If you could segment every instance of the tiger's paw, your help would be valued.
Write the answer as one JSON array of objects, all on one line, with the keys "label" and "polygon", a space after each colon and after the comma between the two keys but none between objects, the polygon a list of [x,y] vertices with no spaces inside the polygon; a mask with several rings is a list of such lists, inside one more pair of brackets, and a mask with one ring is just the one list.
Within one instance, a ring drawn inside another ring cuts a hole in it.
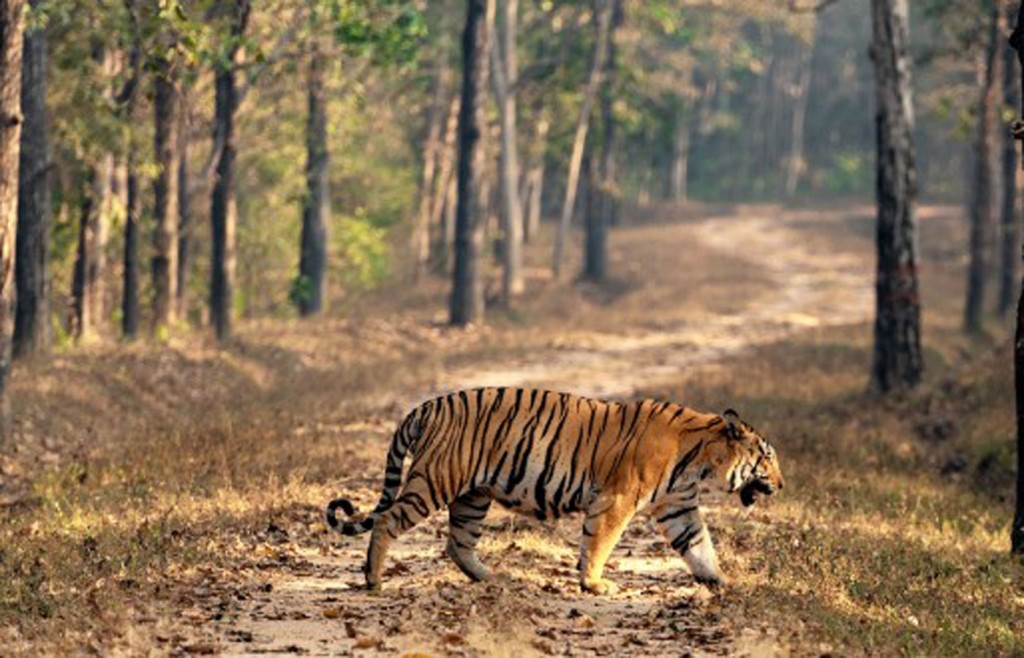
[{"label": "tiger's paw", "polygon": [[581,582],[581,589],[590,593],[598,595],[613,595],[619,592],[619,586],[613,581],[606,579],[598,579],[589,581],[585,580]]},{"label": "tiger's paw", "polygon": [[701,584],[714,591],[721,591],[728,585],[728,581],[725,576],[720,573],[712,573],[710,574],[694,574],[694,577],[697,583]]}]

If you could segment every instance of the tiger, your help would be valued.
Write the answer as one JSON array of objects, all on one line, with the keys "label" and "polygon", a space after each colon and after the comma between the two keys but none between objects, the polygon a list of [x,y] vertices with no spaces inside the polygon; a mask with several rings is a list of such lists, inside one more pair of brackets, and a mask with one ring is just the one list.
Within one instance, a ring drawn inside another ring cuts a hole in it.
[{"label": "tiger", "polygon": [[[422,403],[406,416],[394,433],[387,456],[383,489],[376,507],[363,520],[355,520],[355,506],[346,498],[335,499],[326,506],[326,522],[332,530],[348,537],[372,531],[364,571],[367,589],[378,590],[389,544],[445,505],[450,518],[445,552],[471,581],[484,581],[489,573],[476,554],[482,523],[492,502],[544,521],[572,512],[585,513],[577,567],[581,590],[599,595],[616,593],[617,585],[602,576],[609,555],[634,515],[647,510],[673,549],[680,553],[696,581],[717,588],[727,583],[699,506],[700,483],[710,478],[708,485],[738,495],[745,507],[784,488],[784,480],[774,447],[730,408],[721,414],[703,413],[669,401],[644,400],[628,403],[598,400],[564,392],[524,388],[489,387],[454,392]],[[403,465],[408,454],[412,460],[403,481]],[[350,520],[338,521],[339,508]]]}]

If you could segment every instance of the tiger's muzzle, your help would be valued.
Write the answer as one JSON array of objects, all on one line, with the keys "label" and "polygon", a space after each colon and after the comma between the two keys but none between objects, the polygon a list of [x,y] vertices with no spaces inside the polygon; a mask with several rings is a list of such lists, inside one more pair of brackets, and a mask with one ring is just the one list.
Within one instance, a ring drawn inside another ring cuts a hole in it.
[{"label": "tiger's muzzle", "polygon": [[749,507],[755,503],[759,497],[773,495],[777,490],[776,486],[766,479],[760,478],[755,478],[744,485],[740,491],[740,500],[745,507]]}]

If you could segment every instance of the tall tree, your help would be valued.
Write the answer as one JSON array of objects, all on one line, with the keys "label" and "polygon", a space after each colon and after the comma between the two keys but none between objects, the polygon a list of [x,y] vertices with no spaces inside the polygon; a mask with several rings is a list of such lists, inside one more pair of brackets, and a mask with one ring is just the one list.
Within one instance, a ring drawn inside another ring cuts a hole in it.
[{"label": "tall tree", "polygon": [[805,168],[804,148],[805,126],[808,107],[814,48],[813,39],[809,44],[797,42],[797,72],[795,82],[789,89],[793,100],[790,129],[790,148],[786,166],[785,197],[790,200],[795,197],[800,180]]},{"label": "tall tree", "polygon": [[[1015,319],[1014,361],[1017,439],[1016,444],[1017,454],[1016,499],[1015,512],[1011,527],[1011,553],[1024,555],[1024,285],[1021,284]],[[1024,88],[1024,6],[1018,12],[1015,28],[1011,34],[1009,44],[1017,52],[1018,66],[1022,88]],[[1015,124],[1014,136],[1018,140],[1024,139],[1024,94],[1020,94],[1019,98],[1021,102],[1021,117]],[[1024,157],[1019,160],[1024,164]]]},{"label": "tall tree", "polygon": [[974,152],[974,171],[970,217],[970,239],[964,321],[965,328],[973,333],[981,330],[985,293],[990,273],[990,258],[993,242],[993,175],[994,129],[997,121],[1001,58],[998,56],[999,22],[1000,9],[998,3],[993,2],[987,16],[986,42],[982,66],[977,128]]},{"label": "tall tree", "polygon": [[177,183],[178,198],[177,263],[176,300],[178,318],[186,318],[188,311],[188,284],[192,252],[192,239],[193,223],[191,203],[191,173],[189,165],[190,121],[187,93],[183,90],[180,94],[180,102],[178,140],[178,160]]},{"label": "tall tree", "polygon": [[226,40],[224,56],[220,58],[215,75],[215,144],[221,144],[211,201],[212,250],[210,300],[210,316],[217,338],[223,341],[230,338],[233,326],[237,212],[234,193],[235,142],[234,121],[238,103],[238,91],[236,85],[237,54],[247,26],[250,10],[249,0],[220,0],[218,7],[222,18],[227,19],[229,36]]},{"label": "tall tree", "polygon": [[516,89],[519,83],[517,47],[518,15],[518,0],[502,0],[501,39],[497,39],[491,48],[492,80],[500,118],[500,153],[499,157],[501,202],[499,215],[502,229],[502,298],[507,304],[514,295],[522,294],[524,288],[522,261],[522,208],[519,185],[519,152],[517,128],[517,110]]},{"label": "tall tree", "polygon": [[622,0],[611,0],[611,25],[609,29],[605,67],[601,88],[602,139],[600,153],[595,174],[595,184],[591,186],[594,195],[587,214],[586,239],[583,274],[584,278],[594,281],[604,281],[608,275],[608,231],[614,220],[617,202],[616,161],[616,125],[614,111],[616,88],[617,59],[616,34],[624,20],[624,9]]},{"label": "tall tree", "polygon": [[8,382],[10,373],[15,285],[14,265],[18,216],[18,188],[20,145],[20,136],[22,125],[21,100],[21,86],[23,43],[23,12],[24,4],[22,0],[0,0],[0,436],[5,437],[9,434],[10,408],[8,390]]},{"label": "tall tree", "polygon": [[482,191],[486,164],[486,158],[483,137],[486,119],[485,104],[488,81],[489,58],[495,10],[494,0],[467,0],[466,21],[462,39],[462,86],[458,132],[458,178],[454,244],[455,257],[450,305],[450,324],[460,326],[482,321],[484,313],[483,281],[480,262],[483,239],[485,204]]},{"label": "tall tree", "polygon": [[[24,119],[19,165],[18,220],[15,266],[17,297],[13,351],[15,358],[46,354],[51,345],[50,310],[49,234],[52,219],[51,198],[51,169],[49,147],[49,131],[46,102],[47,78],[47,36],[44,28],[39,27],[24,33],[22,76],[21,108]],[[43,0],[33,0],[31,4],[36,8]]]},{"label": "tall tree", "polygon": [[447,55],[442,48],[436,59],[436,72],[422,161],[422,173],[417,213],[412,234],[411,247],[413,262],[413,281],[419,281],[426,272],[430,258],[430,247],[431,211],[437,200],[438,165],[442,163],[447,154],[442,151],[442,130],[444,126],[448,89],[448,74]]},{"label": "tall tree", "polygon": [[567,176],[565,192],[555,242],[552,266],[553,273],[556,277],[561,274],[572,215],[574,211],[592,109],[601,84],[607,54],[611,16],[612,0],[596,0],[597,11],[595,47],[588,81],[583,91],[582,101],[577,118]]},{"label": "tall tree", "polygon": [[524,190],[520,197],[523,203],[523,243],[528,243],[536,238],[539,232],[542,212],[542,204],[545,169],[545,154],[550,123],[545,109],[539,109],[535,123],[531,157],[524,179]]},{"label": "tall tree", "polygon": [[876,311],[871,389],[882,392],[912,387],[920,382],[922,368],[920,341],[920,301],[918,296],[915,211],[916,175],[913,136],[914,119],[911,89],[911,64],[908,52],[909,21],[907,0],[872,0],[872,40],[871,53],[875,73],[877,162],[876,192],[877,208],[876,240],[877,244]]},{"label": "tall tree", "polygon": [[[114,198],[113,186],[115,173],[114,154],[107,148],[101,147],[101,152],[88,163],[86,176],[87,184],[83,193],[80,214],[78,245],[72,283],[73,312],[72,333],[80,342],[95,338],[106,316],[105,274],[107,269],[106,256]],[[96,66],[105,108],[111,107],[113,98],[113,81],[116,64],[113,49],[97,43],[93,49],[92,58]]]},{"label": "tall tree", "polygon": [[[1020,257],[1021,241],[1018,212],[1018,197],[1019,185],[1016,142],[1012,133],[1001,121],[999,124],[1002,148],[1002,163],[1001,250],[997,311],[1001,317],[1006,316],[1012,308],[1018,285],[1018,261]],[[1012,113],[1020,102],[1021,82],[1015,71],[1015,52],[1000,38],[1003,73],[1002,87],[1003,105]],[[1012,20],[1015,3],[1006,3],[999,33],[1003,33]]]},{"label": "tall tree", "polygon": [[142,35],[140,27],[137,0],[125,0],[132,29],[132,46],[130,56],[131,82],[122,95],[122,111],[127,120],[128,131],[126,161],[126,192],[124,238],[122,261],[121,330],[124,337],[129,340],[137,337],[140,321],[140,309],[139,292],[140,288],[138,247],[142,205],[139,186],[139,169],[140,160],[136,129],[138,89],[141,81]]},{"label": "tall tree", "polygon": [[329,180],[328,176],[327,117],[324,78],[325,59],[316,42],[316,38],[312,36],[310,45],[307,95],[308,103],[307,130],[306,196],[303,206],[298,287],[295,295],[300,314],[305,317],[319,314],[323,309],[327,261],[327,229],[330,213]]},{"label": "tall tree", "polygon": [[175,64],[162,56],[158,61],[154,75],[154,153],[158,169],[154,184],[154,211],[153,254],[151,260],[151,268],[153,283],[153,297],[152,301],[154,330],[158,332],[165,330],[172,324],[176,316],[177,257],[178,225],[178,170],[179,160],[177,132],[180,127],[178,116],[179,110],[179,95],[176,88]]},{"label": "tall tree", "polygon": [[428,227],[433,227],[434,235],[430,240],[429,255],[432,270],[436,273],[447,273],[454,236],[454,209],[457,197],[457,145],[461,95],[457,93],[452,95],[448,108],[443,142],[438,155],[440,161],[434,187],[429,213]]}]

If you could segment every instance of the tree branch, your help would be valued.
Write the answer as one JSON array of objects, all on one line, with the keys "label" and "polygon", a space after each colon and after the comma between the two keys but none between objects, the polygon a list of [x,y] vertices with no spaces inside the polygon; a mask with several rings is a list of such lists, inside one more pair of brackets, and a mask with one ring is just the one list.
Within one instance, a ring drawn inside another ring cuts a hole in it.
[{"label": "tree branch", "polygon": [[816,5],[800,6],[797,5],[797,0],[789,0],[788,5],[789,11],[796,14],[809,13],[818,13],[839,2],[839,0],[820,0]]}]

